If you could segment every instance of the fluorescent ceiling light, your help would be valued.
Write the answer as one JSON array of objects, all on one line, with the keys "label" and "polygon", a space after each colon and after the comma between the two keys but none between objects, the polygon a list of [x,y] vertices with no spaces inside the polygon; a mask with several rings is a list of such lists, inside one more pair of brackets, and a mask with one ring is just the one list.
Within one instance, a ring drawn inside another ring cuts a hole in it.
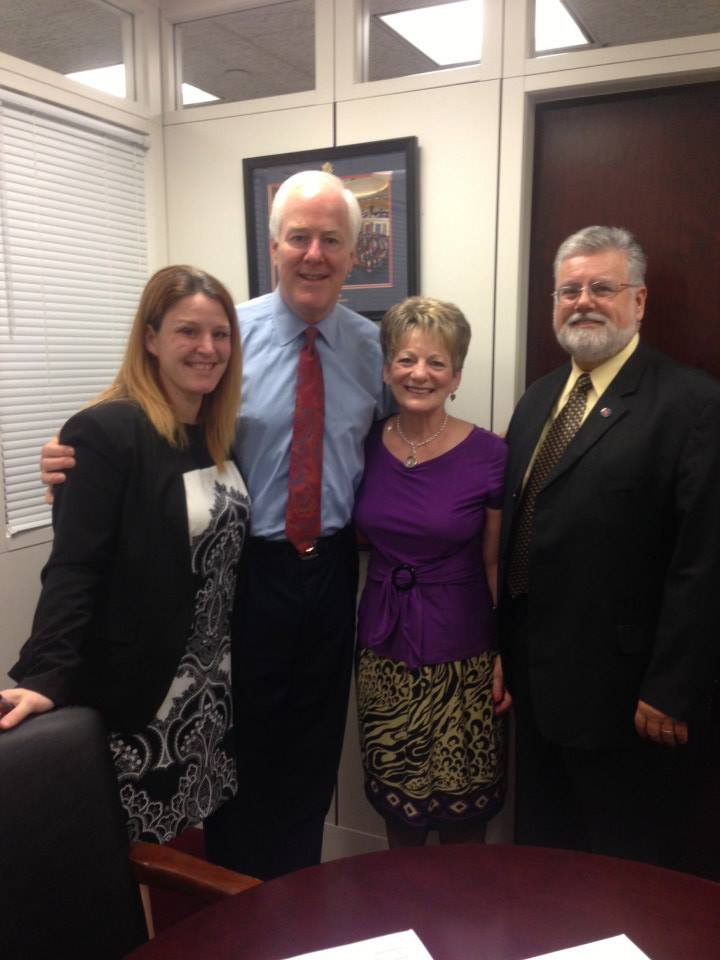
[{"label": "fluorescent ceiling light", "polygon": [[219,100],[220,98],[205,91],[189,83],[182,82],[181,87],[182,105],[189,105],[210,102]]},{"label": "fluorescent ceiling light", "polygon": [[[121,98],[126,98],[126,80],[125,67],[122,63],[111,66],[86,70],[67,74],[67,77],[94,88]],[[183,105],[203,103],[220,100],[220,98],[188,83],[181,83]]]},{"label": "fluorescent ceiling light", "polygon": [[126,79],[124,63],[110,66],[79,71],[66,74],[67,77],[106,93],[122,98],[126,98]]},{"label": "fluorescent ceiling light", "polygon": [[536,0],[535,7],[535,51],[539,52],[588,45],[589,41],[575,20],[560,0]]},{"label": "fluorescent ceiling light", "polygon": [[482,52],[483,32],[483,0],[461,0],[450,3],[382,15],[379,19],[440,66],[481,61]]}]

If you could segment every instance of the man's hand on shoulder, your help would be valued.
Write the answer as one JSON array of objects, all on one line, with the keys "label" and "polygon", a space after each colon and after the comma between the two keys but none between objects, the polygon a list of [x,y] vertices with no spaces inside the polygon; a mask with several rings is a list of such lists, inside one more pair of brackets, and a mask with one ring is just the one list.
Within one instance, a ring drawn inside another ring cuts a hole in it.
[{"label": "man's hand on shoulder", "polygon": [[687,723],[676,719],[651,706],[643,700],[638,700],[634,720],[636,731],[641,737],[669,747],[674,747],[688,742],[688,732]]},{"label": "man's hand on shoulder", "polygon": [[60,444],[57,435],[42,447],[40,460],[41,482],[49,487],[45,495],[46,503],[53,503],[52,486],[64,482],[67,476],[63,471],[75,467],[76,463],[74,458],[75,452],[74,448]]}]

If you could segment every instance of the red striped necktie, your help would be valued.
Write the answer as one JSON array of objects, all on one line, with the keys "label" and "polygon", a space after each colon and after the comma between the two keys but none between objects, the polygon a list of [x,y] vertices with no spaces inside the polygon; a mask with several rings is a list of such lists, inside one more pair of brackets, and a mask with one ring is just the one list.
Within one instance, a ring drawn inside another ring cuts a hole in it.
[{"label": "red striped necktie", "polygon": [[302,555],[311,550],[320,534],[321,526],[321,494],[323,447],[324,391],[322,368],[316,345],[317,329],[309,324],[305,331],[305,340],[299,355],[293,428],[290,452],[288,487],[288,497],[285,528],[287,538]]}]

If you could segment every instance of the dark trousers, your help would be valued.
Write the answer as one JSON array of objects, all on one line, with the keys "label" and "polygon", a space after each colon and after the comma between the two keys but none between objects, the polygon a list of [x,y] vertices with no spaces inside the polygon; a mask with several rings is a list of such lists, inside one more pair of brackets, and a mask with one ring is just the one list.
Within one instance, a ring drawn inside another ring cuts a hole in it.
[{"label": "dark trousers", "polygon": [[637,742],[606,749],[573,748],[550,742],[539,732],[527,704],[519,703],[516,712],[516,806],[515,839],[517,843],[574,849],[631,859],[673,868],[681,866],[682,852],[679,846],[679,837],[686,824],[685,780],[684,771],[686,756],[679,747],[674,751],[638,738]]},{"label": "dark trousers", "polygon": [[[542,696],[542,691],[531,690],[527,651],[526,615],[521,601],[504,620],[509,679],[513,695],[516,730],[516,779],[515,838],[518,843],[541,846],[568,848],[638,860],[668,867],[682,867],[683,861],[682,837],[688,813],[688,790],[691,780],[691,753],[683,747],[671,749],[643,740],[630,729],[625,741],[598,748],[571,747],[548,740],[539,729],[532,698]],[[572,730],[573,716],[568,715],[568,731]]]},{"label": "dark trousers", "polygon": [[349,528],[321,542],[319,557],[302,561],[290,545],[250,538],[244,550],[233,632],[233,682],[239,789],[237,797],[218,810],[205,824],[207,855],[217,863],[266,880],[320,861],[324,819],[333,793],[343,739],[353,658],[358,567],[355,537]]}]

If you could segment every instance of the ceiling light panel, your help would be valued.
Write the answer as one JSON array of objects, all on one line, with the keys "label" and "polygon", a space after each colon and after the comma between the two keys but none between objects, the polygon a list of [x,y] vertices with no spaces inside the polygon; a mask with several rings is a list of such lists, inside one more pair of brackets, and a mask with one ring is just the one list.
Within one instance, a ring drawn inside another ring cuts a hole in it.
[{"label": "ceiling light panel", "polygon": [[535,53],[589,45],[589,40],[565,6],[560,0],[536,0],[535,7]]},{"label": "ceiling light panel", "polygon": [[439,66],[447,66],[480,61],[482,56],[483,30],[483,0],[459,0],[449,3],[382,15],[379,19]]}]

